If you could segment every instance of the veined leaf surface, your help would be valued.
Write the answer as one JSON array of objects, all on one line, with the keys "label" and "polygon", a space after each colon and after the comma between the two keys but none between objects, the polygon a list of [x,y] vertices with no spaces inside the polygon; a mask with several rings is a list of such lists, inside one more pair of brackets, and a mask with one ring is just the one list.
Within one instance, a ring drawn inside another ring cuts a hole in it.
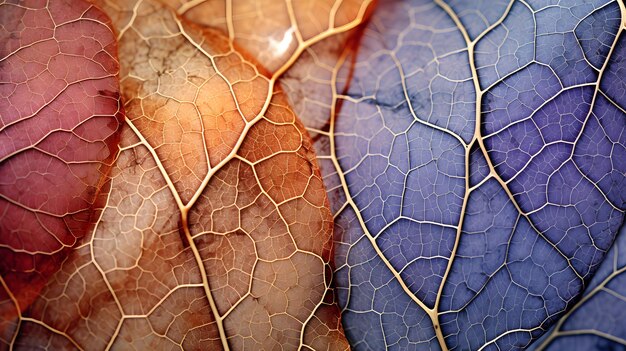
[{"label": "veined leaf surface", "polygon": [[[12,295],[15,303],[5,303],[0,308],[0,317],[5,324],[38,297],[41,289],[60,266],[73,246],[77,245],[93,228],[99,208],[105,199],[107,176],[116,152],[122,118],[118,79],[117,42],[103,13],[86,2],[77,0],[70,8],[68,1],[56,1],[47,6],[39,1],[26,1],[15,4],[2,1],[0,5],[0,268],[2,299]],[[0,337],[6,336],[2,327]]]},{"label": "veined leaf surface", "polygon": [[564,1],[407,1],[315,1],[113,0],[45,2],[33,1],[0,2],[3,46],[0,62],[3,133],[1,250],[0,339],[4,348],[99,349],[419,349],[441,350],[618,348],[624,345],[622,268],[623,234],[613,243],[623,221],[626,195],[626,8],[622,0]]},{"label": "veined leaf surface", "polygon": [[[119,138],[107,145],[113,152],[105,155],[114,166],[99,184],[103,201],[87,209],[91,226],[69,244],[61,265],[53,268],[31,300],[24,300],[25,293],[13,287],[21,282],[7,273],[16,269],[16,260],[3,259],[2,340],[7,348],[97,349],[344,349],[348,347],[329,285],[331,272],[332,218],[309,136],[287,103],[274,74],[268,73],[258,62],[218,29],[195,25],[177,15],[175,9],[155,0],[137,1],[96,1],[94,6],[86,2],[63,1],[50,6],[43,2],[0,3],[2,13],[12,17],[5,35],[14,39],[6,55],[20,58],[20,51],[34,51],[29,43],[20,42],[23,33],[42,31],[38,23],[48,16],[72,14],[89,26],[98,26],[107,32],[91,34],[95,43],[107,38],[113,49],[119,48],[120,74],[113,51],[110,73],[115,114],[120,93],[125,115]],[[59,32],[60,23],[53,22],[48,41],[64,44],[64,38],[79,38],[73,53],[81,55],[83,32]],[[35,238],[31,246],[15,253],[37,258],[46,242]],[[31,63],[24,58],[18,66],[1,67],[9,82]],[[72,73],[72,58],[61,57],[62,68],[49,67],[51,74]],[[26,95],[12,92],[11,108],[25,108]],[[20,227],[19,217],[2,215],[8,230]],[[348,29],[357,25],[363,16],[359,6],[352,19],[344,23]],[[83,118],[92,123],[101,111],[90,108]],[[86,145],[65,145],[66,149],[80,154]],[[55,53],[34,53],[44,60],[56,60]],[[8,181],[19,182],[21,174],[5,173]],[[82,19],[92,12],[99,16],[94,24]],[[57,123],[71,117],[61,114],[48,118]],[[45,173],[53,170],[48,164],[36,161]],[[22,228],[26,235],[40,235],[36,229]],[[13,110],[3,106],[2,115],[13,116]],[[50,105],[66,103],[53,96]],[[103,127],[91,126],[91,130],[107,133]],[[71,100],[85,98],[69,91]],[[63,189],[50,188],[49,192],[63,194]],[[96,159],[91,162],[97,165],[105,161]],[[9,246],[10,253],[21,248]],[[11,237],[3,229],[3,239]]]},{"label": "veined leaf surface", "polygon": [[626,248],[626,226],[623,225],[614,244],[586,289],[583,298],[572,307],[545,336],[532,345],[531,349],[536,350],[623,350],[626,346],[626,328],[623,322],[626,318],[626,293],[624,289],[626,276],[626,256],[624,252]]},{"label": "veined leaf surface", "polygon": [[353,349],[455,349],[466,350],[526,348],[579,299],[587,283],[599,267],[623,221],[625,205],[626,143],[625,12],[622,1],[516,1],[476,2],[450,1],[390,1],[379,3],[355,47],[333,55],[309,49],[316,60],[309,66],[296,64],[287,77],[302,77],[301,71],[314,72],[328,66],[321,57],[336,64],[322,76],[331,93],[315,101],[330,111],[328,123],[303,119],[312,132],[318,132],[316,145],[335,216],[335,284],[343,314],[343,326]]}]

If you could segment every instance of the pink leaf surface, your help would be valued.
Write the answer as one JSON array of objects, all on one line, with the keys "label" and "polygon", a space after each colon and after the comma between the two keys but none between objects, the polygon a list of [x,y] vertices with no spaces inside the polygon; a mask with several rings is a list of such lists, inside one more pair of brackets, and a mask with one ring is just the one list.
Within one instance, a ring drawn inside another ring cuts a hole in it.
[{"label": "pink leaf surface", "polygon": [[[2,218],[0,225],[0,273],[8,290],[23,309],[38,295],[41,288],[58,268],[68,252],[93,228],[95,209],[104,199],[106,176],[115,153],[122,114],[119,100],[117,44],[108,19],[102,12],[86,1],[25,1],[16,3],[0,3],[0,83],[0,211]],[[4,319],[16,312],[2,307],[0,314]]]}]

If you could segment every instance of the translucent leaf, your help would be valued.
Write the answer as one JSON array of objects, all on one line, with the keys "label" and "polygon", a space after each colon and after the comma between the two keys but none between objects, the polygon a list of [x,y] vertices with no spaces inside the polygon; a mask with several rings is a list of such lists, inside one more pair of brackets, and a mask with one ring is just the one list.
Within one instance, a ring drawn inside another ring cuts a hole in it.
[{"label": "translucent leaf", "polygon": [[[289,106],[279,85],[252,57],[216,28],[198,26],[178,16],[175,10],[157,1],[131,2],[96,2],[112,20],[112,26],[101,11],[84,4],[100,16],[98,24],[108,32],[102,39],[99,32],[81,34],[98,43],[106,39],[112,43],[110,82],[117,90],[118,77],[125,116],[120,134],[109,146],[108,162],[114,164],[107,178],[100,179],[101,201],[85,210],[92,219],[91,226],[67,246],[67,252],[29,301],[23,302],[24,292],[14,289],[17,279],[3,273],[1,341],[13,348],[26,349],[45,346],[56,349],[277,349],[348,349],[331,289],[332,219],[310,138]],[[24,12],[27,4],[3,5],[15,11],[15,27],[7,30],[6,36],[16,36],[21,27],[40,29]],[[58,10],[40,3],[41,13],[62,12],[90,13],[72,3],[58,2]],[[45,243],[35,238],[34,247],[22,251],[34,257]],[[25,97],[18,94],[11,106],[22,109]],[[27,44],[17,43],[11,52],[32,49]],[[7,271],[15,270],[14,261],[2,259]],[[9,181],[20,182],[20,175],[4,173]],[[39,58],[54,60],[54,53],[37,53]],[[90,126],[91,133],[108,131],[102,126]],[[20,218],[12,216],[9,224],[19,228]],[[119,48],[120,72],[117,77],[116,44]],[[85,117],[97,120],[93,106]],[[11,255],[21,254],[16,246],[7,248]],[[60,114],[54,117],[56,122],[72,117]],[[51,34],[50,41],[63,43],[62,39]],[[86,146],[75,147],[74,152],[87,152]],[[348,27],[357,25],[361,18],[353,18]],[[64,72],[81,71],[69,65]],[[113,100],[117,112],[119,92]],[[37,162],[46,172],[47,163]],[[2,74],[16,74],[11,72],[3,67]]]},{"label": "translucent leaf", "polygon": [[316,146],[335,217],[335,283],[347,337],[354,349],[520,349],[531,344],[576,303],[608,251],[624,217],[626,185],[624,65],[624,4],[614,1],[552,3],[536,2],[391,1],[379,3],[366,27],[355,36],[358,43],[335,55],[311,47],[315,62],[294,66],[287,76],[303,76],[298,72],[315,72],[332,94],[311,99],[317,106],[328,106],[330,118],[325,123],[305,118],[305,125],[318,134]]}]

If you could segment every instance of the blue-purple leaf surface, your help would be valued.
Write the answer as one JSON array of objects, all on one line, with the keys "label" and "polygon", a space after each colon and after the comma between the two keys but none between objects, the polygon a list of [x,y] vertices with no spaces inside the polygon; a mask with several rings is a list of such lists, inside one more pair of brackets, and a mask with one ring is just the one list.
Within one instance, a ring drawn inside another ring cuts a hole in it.
[{"label": "blue-purple leaf surface", "polygon": [[531,349],[537,351],[544,350],[548,351],[569,350],[626,350],[626,287],[626,226],[623,225],[611,249],[585,291],[582,299],[572,307],[545,336],[532,345]]},{"label": "blue-purple leaf surface", "polygon": [[505,350],[525,348],[542,335],[578,300],[609,250],[623,220],[626,203],[626,40],[623,21],[625,5],[616,1],[423,1],[381,1],[363,31],[357,53],[344,59],[335,76],[333,113],[329,126],[329,153],[335,170],[325,178],[336,210],[335,282],[346,334],[354,350],[410,349]]}]

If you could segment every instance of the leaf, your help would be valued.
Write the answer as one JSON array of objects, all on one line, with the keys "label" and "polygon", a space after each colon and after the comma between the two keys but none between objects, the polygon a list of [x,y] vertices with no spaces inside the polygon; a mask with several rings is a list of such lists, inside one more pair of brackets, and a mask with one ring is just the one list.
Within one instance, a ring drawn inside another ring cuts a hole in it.
[{"label": "leaf", "polygon": [[[56,1],[47,6],[38,1],[25,1],[18,4],[11,2],[0,3],[0,142],[0,275],[2,300],[13,299],[16,304],[7,303],[0,306],[0,319],[7,321],[29,305],[37,296],[50,277],[59,267],[72,247],[93,229],[97,207],[103,206],[106,178],[116,151],[121,119],[118,80],[117,43],[104,14],[85,1]],[[3,338],[5,328],[0,329]]]},{"label": "leaf", "polygon": [[299,59],[299,52],[317,42],[352,28],[361,23],[373,0],[333,0],[277,1],[269,0],[245,1],[201,0],[197,1],[183,0],[167,0],[179,13],[192,22],[221,30],[228,35],[237,46],[248,52],[253,53],[256,59],[271,73],[280,72],[291,65],[295,59]]},{"label": "leaf", "polygon": [[[3,318],[2,340],[12,348],[27,349],[44,346],[54,349],[277,349],[348,349],[330,287],[332,243],[332,218],[309,136],[289,106],[274,76],[268,77],[252,57],[216,29],[198,26],[176,15],[172,9],[155,0],[133,1],[100,1],[96,3],[109,15],[117,36],[121,71],[119,77],[125,117],[115,158],[101,206],[91,211],[95,224],[82,240],[77,240],[63,263],[47,282],[35,301],[25,306],[12,297],[11,285],[0,293],[1,306],[17,309],[13,319]],[[359,17],[348,24],[347,28],[357,26]]]},{"label": "leaf", "polygon": [[623,322],[626,318],[626,292],[624,291],[626,275],[626,258],[623,253],[626,248],[626,226],[622,226],[614,244],[586,289],[582,299],[573,306],[543,338],[533,345],[532,350],[621,350],[626,346],[626,330]]},{"label": "leaf", "polygon": [[[331,87],[331,97],[314,99],[315,104],[330,107],[328,124],[304,117],[304,123],[320,135],[316,145],[335,218],[335,283],[345,331],[353,349],[520,349],[531,344],[577,301],[608,251],[623,220],[625,185],[625,99],[623,3],[615,1],[571,2],[551,5],[543,2],[381,1],[362,33],[358,46],[349,46],[343,54],[312,53],[334,63],[330,78],[318,79]],[[316,62],[300,66],[298,72],[314,72],[330,64]]]}]

